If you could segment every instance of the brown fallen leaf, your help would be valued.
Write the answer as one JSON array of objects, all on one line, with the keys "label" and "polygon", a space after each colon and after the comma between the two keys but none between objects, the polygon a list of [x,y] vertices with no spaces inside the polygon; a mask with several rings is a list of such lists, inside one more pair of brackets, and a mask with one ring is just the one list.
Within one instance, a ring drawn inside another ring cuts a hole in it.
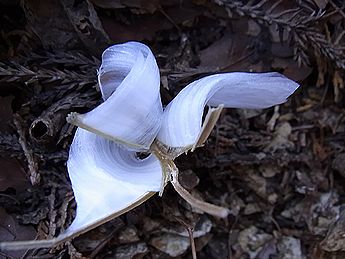
[{"label": "brown fallen leaf", "polygon": [[12,116],[13,112],[11,106],[12,102],[14,98],[13,96],[7,96],[5,97],[0,97],[0,132],[4,132],[9,130],[9,123],[12,119]]},{"label": "brown fallen leaf", "polygon": [[324,9],[329,2],[329,0],[313,0],[313,2],[319,7],[317,8]]},{"label": "brown fallen leaf", "polygon": [[336,221],[332,223],[325,238],[320,244],[321,248],[324,250],[331,252],[338,251],[340,250],[345,251],[345,211],[341,212],[339,217]]},{"label": "brown fallen leaf", "polygon": [[243,47],[249,45],[251,41],[250,37],[246,35],[242,35],[238,33],[233,33],[229,31],[226,31],[223,37],[216,41],[208,47],[200,52],[200,63],[199,68],[202,68],[212,70],[219,70],[226,69],[226,71],[246,71],[251,69],[249,59],[250,55],[251,55],[247,48]]},{"label": "brown fallen leaf", "polygon": [[272,63],[272,67],[277,70],[283,69],[283,74],[287,77],[295,81],[299,81],[299,82],[304,80],[312,73],[313,69],[312,67],[305,66],[301,66],[299,67],[297,63],[293,60],[290,58],[275,58],[273,62]]},{"label": "brown fallen leaf", "polygon": [[16,192],[20,192],[25,190],[26,188],[30,187],[30,183],[26,177],[24,169],[23,169],[21,164],[19,163],[17,159],[8,157],[3,157],[5,158],[0,158],[1,169],[0,170],[0,191],[4,191],[9,188],[12,188],[16,190]]},{"label": "brown fallen leaf", "polygon": [[[31,240],[35,239],[36,233],[35,229],[31,226],[29,226],[19,225],[17,221],[9,214],[2,208],[0,208],[0,240],[3,241],[27,240]],[[3,256],[7,256],[11,258],[21,258],[27,251],[20,250],[18,251],[4,251],[3,250],[1,258],[5,258]]]},{"label": "brown fallen leaf", "polygon": [[139,41],[148,40],[154,40],[158,31],[162,31],[167,30],[174,28],[176,24],[183,24],[192,22],[201,12],[198,10],[183,8],[178,7],[164,8],[164,16],[161,12],[157,11],[152,14],[148,15],[143,15],[138,19],[136,19],[127,24],[116,21],[113,17],[110,16],[100,15],[100,19],[104,28],[110,39],[114,42],[123,42],[133,40]]},{"label": "brown fallen leaf", "polygon": [[92,4],[87,1],[80,1],[78,4],[72,1],[56,0],[39,1],[31,0],[21,2],[29,26],[40,39],[44,48],[61,49],[72,49],[80,46],[80,42],[94,55],[99,56],[104,48],[108,45],[109,38],[104,31]]},{"label": "brown fallen leaf", "polygon": [[102,8],[109,9],[115,9],[124,8],[126,7],[139,9],[142,11],[146,11],[152,13],[158,8],[160,4],[158,0],[148,0],[150,1],[134,0],[129,1],[123,0],[91,0],[92,3]]}]

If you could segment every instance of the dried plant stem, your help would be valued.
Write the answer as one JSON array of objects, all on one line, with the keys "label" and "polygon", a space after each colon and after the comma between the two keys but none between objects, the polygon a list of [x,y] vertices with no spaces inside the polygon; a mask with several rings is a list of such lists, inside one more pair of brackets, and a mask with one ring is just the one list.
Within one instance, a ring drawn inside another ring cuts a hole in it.
[{"label": "dried plant stem", "polygon": [[203,125],[198,137],[197,140],[193,146],[191,150],[192,152],[198,147],[202,146],[208,138],[218,120],[221,113],[224,107],[223,103],[216,108],[210,108],[203,123]]},{"label": "dried plant stem", "polygon": [[10,251],[21,250],[33,249],[40,248],[49,248],[57,245],[65,241],[64,239],[60,239],[54,238],[55,239],[41,240],[21,241],[1,242],[0,245],[0,250],[6,250]]},{"label": "dried plant stem", "polygon": [[23,151],[28,163],[29,173],[29,177],[32,185],[37,185],[40,181],[40,175],[38,172],[38,166],[34,158],[32,150],[28,147],[26,139],[25,132],[22,126],[22,120],[19,114],[15,114],[14,116],[13,114],[13,120],[18,132],[19,136],[19,140],[18,140],[23,150]]},{"label": "dried plant stem", "polygon": [[186,227],[187,231],[188,231],[188,235],[190,240],[190,244],[192,253],[192,257],[193,259],[197,259],[196,248],[194,239],[193,234],[193,227],[192,227],[183,220],[183,219],[176,217],[176,220]]},{"label": "dried plant stem", "polygon": [[172,178],[171,182],[174,188],[182,198],[186,200],[191,206],[201,210],[211,215],[216,216],[221,218],[225,218],[229,215],[229,210],[226,208],[218,206],[199,200],[194,197],[185,189],[181,185],[178,180],[178,171],[174,171],[173,173],[172,171]]},{"label": "dried plant stem", "polygon": [[270,119],[267,124],[268,129],[271,131],[273,131],[277,121],[280,115],[279,112],[279,105],[276,105],[274,108],[274,113]]},{"label": "dried plant stem", "polygon": [[[178,169],[169,155],[169,152],[166,152],[166,150],[161,148],[161,146],[156,142],[154,142],[150,149],[157,157],[160,161],[164,172],[162,183],[162,187],[160,192],[161,194],[166,183],[167,177],[171,178],[170,182],[171,182],[174,188],[181,197],[188,202],[191,206],[201,210],[207,213],[218,217],[223,218],[227,217],[230,211],[226,208],[218,206],[199,200],[194,197],[186,190],[181,185],[178,180]],[[222,107],[216,109],[217,116],[215,121],[217,120],[221,111]],[[214,126],[213,120],[209,122]],[[207,137],[210,133],[206,133]],[[211,131],[213,127],[212,126]]]},{"label": "dried plant stem", "polygon": [[157,140],[151,145],[150,150],[159,160],[161,164],[162,168],[162,177],[160,190],[159,193],[160,198],[163,194],[164,189],[166,185],[170,180],[172,173],[178,170],[174,162],[173,161],[174,158],[169,155],[167,151],[168,150],[164,148],[163,144],[160,144]]},{"label": "dried plant stem", "polygon": [[192,257],[193,259],[197,259],[197,257],[195,243],[193,235],[193,232],[191,228],[189,226],[187,229],[189,236],[191,248],[192,253]]},{"label": "dried plant stem", "polygon": [[134,143],[130,143],[114,137],[106,134],[83,122],[83,117],[86,115],[75,113],[77,112],[73,112],[69,114],[68,113],[66,120],[69,123],[76,126],[84,129],[91,132],[110,140],[123,145],[138,149],[145,149],[145,147]]}]

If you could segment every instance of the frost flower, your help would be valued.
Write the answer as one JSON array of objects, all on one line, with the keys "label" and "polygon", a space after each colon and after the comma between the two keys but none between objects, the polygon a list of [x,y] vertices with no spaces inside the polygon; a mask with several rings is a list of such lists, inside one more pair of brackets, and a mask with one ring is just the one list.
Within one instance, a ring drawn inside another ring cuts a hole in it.
[{"label": "frost flower", "polygon": [[[228,213],[227,209],[197,200],[179,185],[177,175],[178,171],[173,162],[174,158],[181,154],[202,145],[209,135],[223,107],[230,108],[250,108],[261,109],[283,103],[298,88],[298,84],[277,73],[243,73],[239,72],[210,75],[193,82],[187,86],[163,109],[160,96],[160,81],[159,70],[152,52],[146,45],[134,41],[109,47],[104,51],[98,77],[99,84],[104,102],[86,114],[71,113],[68,118],[69,122],[78,126],[71,148],[67,165],[77,205],[76,216],[71,226],[55,240],[37,241],[35,246],[49,246],[83,233],[139,205],[157,192],[161,191],[170,179],[179,194],[194,206],[216,216],[226,217]],[[150,154],[147,158],[142,159],[137,156],[138,152],[146,152]],[[204,121],[202,122],[203,111],[207,104],[209,109]]]}]

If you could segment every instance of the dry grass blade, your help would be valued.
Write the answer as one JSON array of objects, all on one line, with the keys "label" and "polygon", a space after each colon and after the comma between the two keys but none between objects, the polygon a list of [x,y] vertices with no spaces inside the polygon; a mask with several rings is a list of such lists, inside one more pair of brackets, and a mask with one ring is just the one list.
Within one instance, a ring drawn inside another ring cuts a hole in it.
[{"label": "dry grass blade", "polygon": [[174,171],[173,173],[172,171],[172,178],[171,182],[173,186],[177,193],[193,207],[201,210],[202,211],[214,216],[221,218],[226,218],[229,214],[230,211],[226,208],[214,205],[215,204],[208,203],[195,198],[185,189],[183,187],[179,182],[178,179],[178,171]]}]

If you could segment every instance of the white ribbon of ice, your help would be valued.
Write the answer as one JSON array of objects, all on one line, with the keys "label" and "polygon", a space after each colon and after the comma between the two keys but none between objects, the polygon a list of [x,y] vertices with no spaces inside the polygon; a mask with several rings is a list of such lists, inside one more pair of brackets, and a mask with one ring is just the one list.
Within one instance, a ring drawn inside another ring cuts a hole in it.
[{"label": "white ribbon of ice", "polygon": [[252,73],[235,72],[231,73],[217,74],[205,77],[193,82],[184,88],[168,105],[164,111],[163,120],[157,139],[168,147],[174,148],[187,149],[194,145],[200,133],[202,122],[202,117],[205,106],[217,107],[220,105],[230,108],[246,108],[261,109],[270,107],[285,102],[288,97],[298,88],[298,84],[290,80],[278,73]]},{"label": "white ribbon of ice", "polygon": [[[68,117],[68,121],[79,126],[71,146],[67,166],[77,204],[76,218],[70,227],[56,239],[22,243],[21,248],[49,246],[85,232],[125,212],[142,203],[160,189],[162,178],[168,166],[174,167],[172,159],[182,152],[194,149],[204,131],[207,131],[202,142],[206,139],[220,113],[221,107],[244,108],[264,108],[283,103],[298,88],[298,84],[277,73],[225,73],[208,76],[191,83],[183,89],[163,111],[160,95],[160,81],[159,70],[152,52],[146,45],[134,41],[109,47],[104,51],[98,77],[99,84],[104,102],[90,112],[82,115],[74,113]],[[206,105],[219,108],[210,110],[210,116],[206,116],[206,124],[211,123],[209,130],[202,126],[202,115]],[[147,159],[139,159],[136,155],[136,151],[154,152]],[[0,248],[13,249],[19,248],[13,243],[1,243]],[[186,201],[193,198],[182,189],[179,193],[184,194]],[[164,152],[155,152],[157,146],[166,148]],[[214,206],[209,208],[208,214],[220,207]],[[177,176],[173,174],[172,184],[177,183]],[[170,157],[169,150],[179,150]],[[228,212],[223,210],[218,215],[226,216]],[[177,191],[181,187],[173,185]],[[215,114],[213,121],[209,119]]]},{"label": "white ribbon of ice", "polygon": [[77,210],[76,217],[71,225],[67,230],[66,234],[82,233],[87,229],[92,228],[104,222],[104,219],[115,216],[114,213],[122,214],[132,208],[134,203],[137,206],[153,195],[155,192],[159,191],[162,179],[162,170],[161,163],[154,154],[144,159],[138,159],[135,151],[127,150],[116,143],[88,131],[78,128],[70,149],[67,165],[77,205]]},{"label": "white ribbon of ice", "polygon": [[135,42],[129,42],[124,44],[114,45],[105,50],[102,56],[102,63],[98,75],[99,84],[104,102],[93,110],[83,115],[77,114],[73,114],[69,116],[68,120],[76,125],[114,141],[138,150],[148,150],[157,134],[161,124],[161,119],[163,111],[160,96],[160,81],[159,70],[154,57],[151,51],[146,45]]}]

